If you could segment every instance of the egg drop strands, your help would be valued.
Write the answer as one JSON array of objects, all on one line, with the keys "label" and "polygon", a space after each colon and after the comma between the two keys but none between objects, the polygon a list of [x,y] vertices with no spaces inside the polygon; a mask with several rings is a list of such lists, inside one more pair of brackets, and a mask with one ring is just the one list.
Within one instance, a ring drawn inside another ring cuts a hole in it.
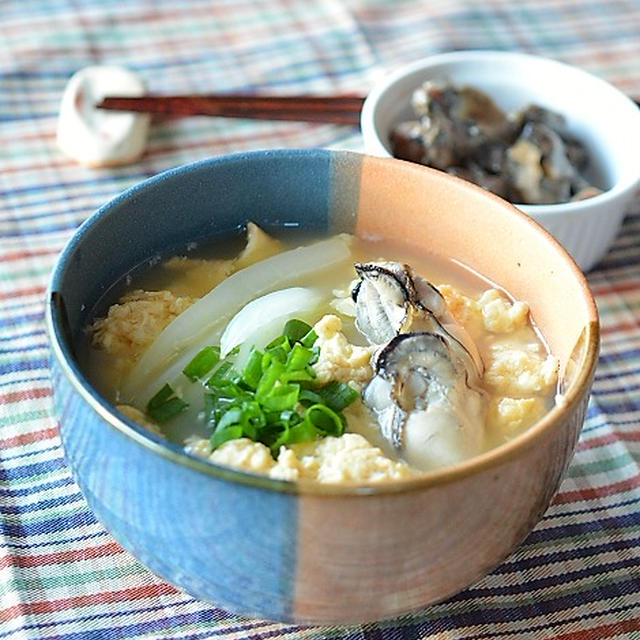
[{"label": "egg drop strands", "polygon": [[120,390],[120,400],[143,406],[162,384],[178,376],[184,367],[204,345],[218,343],[223,330],[227,323],[238,310],[256,297],[283,287],[308,275],[332,268],[351,259],[351,253],[348,236],[338,235],[326,240],[289,250],[258,262],[236,272],[221,282],[172,321],[156,338],[127,375]]}]

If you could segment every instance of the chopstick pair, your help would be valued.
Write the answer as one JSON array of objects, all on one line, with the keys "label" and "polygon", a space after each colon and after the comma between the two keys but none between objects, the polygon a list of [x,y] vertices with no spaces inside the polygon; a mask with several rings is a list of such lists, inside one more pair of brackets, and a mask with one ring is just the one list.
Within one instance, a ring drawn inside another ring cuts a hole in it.
[{"label": "chopstick pair", "polygon": [[301,95],[295,96],[262,96],[242,94],[217,94],[213,95],[144,96],[137,97],[117,96],[108,96],[97,104],[97,108],[112,110],[129,111],[172,116],[191,116],[196,115],[288,121],[298,121],[352,125],[359,124],[360,112],[364,101],[363,97],[346,95],[330,96]]},{"label": "chopstick pair", "polygon": [[[364,98],[350,95],[328,96],[301,95],[295,96],[261,96],[242,94],[214,94],[210,95],[145,96],[136,97],[118,96],[107,97],[97,104],[97,108],[112,110],[128,111],[171,116],[191,116],[195,115],[289,121],[298,121],[352,125],[358,125]],[[640,108],[640,101],[634,101]]]}]

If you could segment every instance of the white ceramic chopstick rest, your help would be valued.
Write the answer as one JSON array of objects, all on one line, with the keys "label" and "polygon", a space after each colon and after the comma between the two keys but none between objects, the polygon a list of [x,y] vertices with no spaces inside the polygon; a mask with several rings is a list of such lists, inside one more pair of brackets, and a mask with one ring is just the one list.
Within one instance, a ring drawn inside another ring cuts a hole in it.
[{"label": "white ceramic chopstick rest", "polygon": [[145,93],[144,84],[135,74],[124,68],[116,66],[89,66],[78,71],[70,79],[65,89],[61,102],[57,130],[57,144],[64,153],[81,164],[91,167],[115,166],[132,162],[138,159],[145,150],[150,120],[150,115],[101,110],[94,106],[107,95],[139,96]]}]

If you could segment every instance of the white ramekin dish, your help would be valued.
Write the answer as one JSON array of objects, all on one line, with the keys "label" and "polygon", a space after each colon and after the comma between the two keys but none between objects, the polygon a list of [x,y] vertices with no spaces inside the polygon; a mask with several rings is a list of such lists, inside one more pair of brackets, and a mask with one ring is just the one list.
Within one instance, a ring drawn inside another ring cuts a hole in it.
[{"label": "white ramekin dish", "polygon": [[391,156],[389,135],[393,127],[400,122],[412,118],[410,102],[413,91],[426,81],[435,80],[471,85],[487,92],[503,110],[512,111],[534,103],[565,115],[569,131],[585,144],[591,159],[591,174],[587,177],[604,189],[602,193],[589,199],[559,204],[515,205],[552,233],[568,251],[584,271],[591,269],[605,254],[619,230],[628,207],[640,184],[640,162],[637,157],[640,146],[640,109],[623,93],[607,82],[585,71],[554,60],[520,53],[495,51],[457,51],[431,56],[411,63],[391,73],[371,90],[362,108],[361,125],[366,152],[374,155]]}]

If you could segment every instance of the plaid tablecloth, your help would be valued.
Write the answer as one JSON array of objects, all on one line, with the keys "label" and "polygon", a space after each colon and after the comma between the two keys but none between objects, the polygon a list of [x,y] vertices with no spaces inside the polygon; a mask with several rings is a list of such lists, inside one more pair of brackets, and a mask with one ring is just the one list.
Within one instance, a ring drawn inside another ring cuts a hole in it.
[{"label": "plaid tablecloth", "polygon": [[640,0],[422,0],[94,0],[3,0],[0,4],[0,639],[55,638],[289,638],[392,639],[523,638],[568,640],[640,637],[640,200],[636,203],[610,253],[588,276],[602,316],[602,351],[586,422],[573,463],[547,515],[517,551],[486,578],[447,602],[394,620],[352,627],[310,628],[240,618],[183,594],[150,573],[110,537],[88,508],[65,463],[52,406],[47,343],[43,323],[44,289],[56,255],[77,226],[99,205],[133,183],[167,168],[211,155],[251,148],[320,146],[361,149],[359,130],[339,126],[195,118],[154,124],[145,156],[137,163],[114,169],[87,170],[70,161],[55,146],[55,131],[60,97],[70,74],[91,63],[121,64],[139,73],[154,92],[186,92],[257,89],[282,92],[366,92],[382,73],[413,58],[453,49],[486,48],[518,50],[545,55],[578,65],[612,82],[628,94],[640,98]]}]

